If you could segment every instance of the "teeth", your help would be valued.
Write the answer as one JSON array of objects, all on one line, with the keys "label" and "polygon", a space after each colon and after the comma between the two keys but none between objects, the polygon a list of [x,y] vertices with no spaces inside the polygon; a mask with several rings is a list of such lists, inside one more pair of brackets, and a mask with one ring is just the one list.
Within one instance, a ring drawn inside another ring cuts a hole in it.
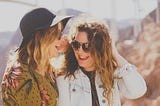
[{"label": "teeth", "polygon": [[59,44],[55,45],[58,46],[62,46]]},{"label": "teeth", "polygon": [[87,57],[79,56],[80,59],[87,59]]},{"label": "teeth", "polygon": [[55,47],[57,50],[61,48],[60,46],[56,45]]},{"label": "teeth", "polygon": [[56,47],[60,47],[60,45],[56,45],[55,47],[58,48]]},{"label": "teeth", "polygon": [[84,58],[86,57],[80,56],[78,57],[83,58]]}]

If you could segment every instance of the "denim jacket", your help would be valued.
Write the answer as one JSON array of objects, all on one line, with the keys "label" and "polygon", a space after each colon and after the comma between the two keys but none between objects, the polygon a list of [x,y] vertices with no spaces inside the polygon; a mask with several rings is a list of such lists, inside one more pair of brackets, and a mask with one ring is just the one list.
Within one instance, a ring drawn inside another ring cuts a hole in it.
[{"label": "denim jacket", "polygon": [[[64,78],[64,75],[60,76],[57,78],[57,82],[59,93],[58,106],[92,106],[91,88],[89,78],[83,73],[81,69],[79,69],[75,71],[75,78]],[[146,91],[146,84],[143,78],[136,70],[135,66],[128,64],[120,68],[115,71],[114,75],[118,77],[121,77],[121,79],[116,79],[114,80],[114,84],[112,92],[111,101],[112,102],[111,106],[121,106],[120,97],[120,93],[122,93],[122,95],[129,99],[135,99],[142,96]],[[98,73],[96,73],[95,83],[100,106],[108,106],[108,104],[107,99],[103,96],[103,92],[102,83],[100,79],[100,74]]]}]

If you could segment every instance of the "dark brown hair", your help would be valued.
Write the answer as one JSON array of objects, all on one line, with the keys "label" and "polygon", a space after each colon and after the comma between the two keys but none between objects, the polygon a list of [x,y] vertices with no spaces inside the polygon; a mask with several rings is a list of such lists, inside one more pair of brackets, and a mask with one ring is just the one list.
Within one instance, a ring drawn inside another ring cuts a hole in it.
[{"label": "dark brown hair", "polygon": [[[86,32],[88,36],[88,40],[90,43],[91,48],[90,52],[92,57],[95,61],[96,71],[98,71],[100,73],[101,79],[103,86],[104,91],[103,92],[104,97],[106,97],[108,101],[109,105],[111,103],[110,99],[114,82],[114,71],[118,66],[118,64],[116,60],[113,55],[112,50],[111,41],[109,33],[107,27],[103,24],[98,23],[94,22],[92,23],[88,23],[80,24],[77,28],[77,32]],[[66,70],[67,74],[66,77],[70,76],[74,76],[74,73],[79,66],[78,65],[76,58],[74,54],[74,52],[71,45],[66,53]],[[74,40],[74,37],[73,38]]]}]

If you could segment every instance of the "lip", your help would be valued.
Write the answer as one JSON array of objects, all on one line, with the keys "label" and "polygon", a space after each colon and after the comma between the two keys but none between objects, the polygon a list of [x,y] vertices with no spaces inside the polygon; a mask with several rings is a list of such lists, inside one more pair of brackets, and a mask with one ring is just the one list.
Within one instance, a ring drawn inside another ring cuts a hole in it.
[{"label": "lip", "polygon": [[55,47],[57,50],[57,51],[61,50],[61,46],[60,45],[56,45]]},{"label": "lip", "polygon": [[79,60],[85,61],[86,60],[90,57],[88,56],[84,56],[86,57],[80,56],[78,56]]}]

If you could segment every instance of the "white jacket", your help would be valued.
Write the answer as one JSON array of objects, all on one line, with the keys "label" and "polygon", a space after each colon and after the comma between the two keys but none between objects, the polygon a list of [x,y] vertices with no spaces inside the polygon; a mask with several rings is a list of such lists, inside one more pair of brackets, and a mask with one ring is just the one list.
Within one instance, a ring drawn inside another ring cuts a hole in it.
[{"label": "white jacket", "polygon": [[[80,70],[82,69],[79,69],[75,71],[75,79],[73,78],[68,78],[64,79],[64,76],[60,76],[56,79],[57,81],[58,88],[59,92],[58,106],[92,106],[91,88],[89,78]],[[115,79],[114,83],[112,101],[113,99],[113,105],[111,106],[121,106],[120,97],[120,93],[121,91],[122,95],[129,99],[135,99],[142,96],[146,91],[146,84],[144,80],[141,75],[137,72],[135,67],[131,65],[128,64],[117,70],[115,72],[115,76],[122,77],[122,79]],[[108,106],[107,103],[108,103],[106,98],[104,98],[102,93],[103,91],[102,85],[99,74],[97,74],[95,80],[96,88],[98,96],[100,106]]]}]

